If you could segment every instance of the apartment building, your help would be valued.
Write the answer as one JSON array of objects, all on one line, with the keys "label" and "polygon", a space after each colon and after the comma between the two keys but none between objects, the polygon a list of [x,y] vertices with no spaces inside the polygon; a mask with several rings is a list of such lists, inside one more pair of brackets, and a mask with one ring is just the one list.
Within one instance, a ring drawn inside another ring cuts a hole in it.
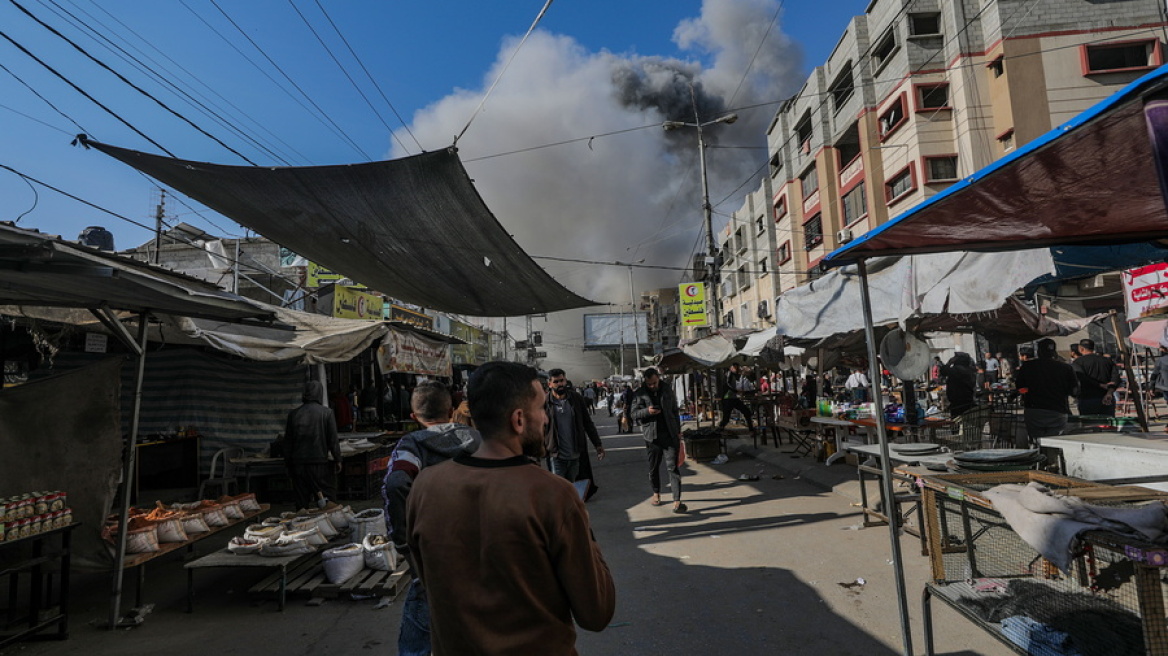
[{"label": "apartment building", "polygon": [[[757,191],[751,194],[724,234],[723,286],[732,285],[720,303],[725,325],[762,327],[757,304],[818,276],[820,259],[840,244],[875,227],[1069,119],[1161,63],[1168,29],[1162,0],[873,0],[847,27],[827,61],[816,67],[798,93],[781,105],[768,130],[769,188],[767,242],[744,224],[757,218]],[[760,252],[750,251],[751,267],[739,255],[739,231],[754,240],[752,248],[771,248],[769,266],[763,271]],[[745,284],[737,274],[757,270],[755,281]]]},{"label": "apartment building", "polygon": [[771,216],[771,180],[765,177],[758,188],[746,197],[741,207],[731,215],[728,223],[715,238],[721,264],[718,292],[719,314],[719,325],[723,327],[759,329],[772,325],[771,314],[775,298],[781,289],[776,280],[781,276],[776,269],[776,255],[780,239],[776,223]]},{"label": "apartment building", "polygon": [[666,350],[677,347],[680,339],[680,320],[678,301],[678,290],[676,286],[647,291],[641,294],[639,310],[644,312],[647,319],[647,332],[650,345],[654,354],[659,354]]}]

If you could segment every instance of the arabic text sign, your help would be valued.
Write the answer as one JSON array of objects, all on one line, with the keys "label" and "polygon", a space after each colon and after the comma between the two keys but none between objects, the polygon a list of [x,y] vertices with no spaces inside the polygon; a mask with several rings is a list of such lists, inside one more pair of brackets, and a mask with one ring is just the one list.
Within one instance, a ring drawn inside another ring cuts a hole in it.
[{"label": "arabic text sign", "polygon": [[452,376],[452,368],[448,345],[436,340],[432,340],[404,330],[391,329],[378,348],[377,355],[379,366],[382,373],[401,372],[448,377]]},{"label": "arabic text sign", "polygon": [[705,283],[681,283],[679,287],[679,300],[682,325],[693,327],[708,326],[708,321],[706,307]]},{"label": "arabic text sign", "polygon": [[332,283],[339,283],[347,279],[343,274],[336,273],[313,262],[309,262],[307,266],[306,286],[311,287],[319,287],[323,284]]},{"label": "arabic text sign", "polygon": [[1122,275],[1124,287],[1125,305],[1128,319],[1133,320],[1154,314],[1161,314],[1168,311],[1168,263],[1161,263],[1125,270]]},{"label": "arabic text sign", "polygon": [[334,287],[333,298],[333,317],[366,320],[382,320],[384,301],[382,297],[372,294],[355,290],[347,287]]}]

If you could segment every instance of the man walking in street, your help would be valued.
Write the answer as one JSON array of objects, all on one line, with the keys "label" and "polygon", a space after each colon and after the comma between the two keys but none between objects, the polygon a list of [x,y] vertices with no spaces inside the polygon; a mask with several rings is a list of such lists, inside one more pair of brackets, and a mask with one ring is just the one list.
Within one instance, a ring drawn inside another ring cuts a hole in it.
[{"label": "man walking in street", "polygon": [[591,383],[584,388],[582,395],[586,403],[587,409],[589,410],[589,414],[595,414],[596,398],[596,391]]},{"label": "man walking in street", "polygon": [[734,410],[738,410],[744,418],[751,436],[755,433],[751,412],[741,398],[741,394],[755,390],[750,378],[740,373],[738,364],[731,364],[725,376],[721,396],[721,407],[722,417],[718,427],[719,431],[724,429],[729,422]]},{"label": "man walking in street", "polygon": [[310,508],[323,507],[327,501],[336,499],[335,475],[341,471],[342,461],[334,415],[330,409],[322,405],[325,389],[320,381],[309,381],[302,396],[303,404],[291,412],[286,420],[284,455],[298,508]]},{"label": "man walking in street", "polygon": [[489,362],[474,372],[468,386],[469,406],[484,440],[477,451],[425,469],[419,475],[408,498],[407,519],[411,552],[431,602],[433,647],[435,656],[461,656],[467,654],[542,654],[556,656],[575,655],[576,625],[593,632],[605,629],[615,613],[616,595],[613,579],[593,536],[586,509],[571,484],[531,463],[545,453],[546,397],[536,369],[513,362]]},{"label": "man walking in street", "polygon": [[640,425],[648,452],[649,480],[653,495],[651,503],[655,506],[661,505],[660,486],[660,467],[663,461],[669,476],[674,513],[685,513],[688,507],[681,501],[681,483],[678,453],[680,442],[680,412],[672,390],[661,382],[658,372],[650,367],[643,374],[643,385],[635,392],[630,415]]},{"label": "man walking in street", "polygon": [[1060,434],[1066,426],[1070,412],[1069,397],[1078,395],[1078,380],[1072,366],[1057,359],[1057,348],[1054,340],[1047,338],[1037,342],[1037,359],[1025,361],[1015,374],[1016,387],[1023,398],[1025,423],[1030,442],[1035,445],[1038,438]]},{"label": "man walking in street", "polygon": [[411,397],[412,418],[424,428],[402,436],[392,453],[382,492],[394,547],[411,563],[412,579],[403,605],[397,652],[399,656],[425,656],[431,653],[430,616],[426,592],[420,580],[409,549],[406,510],[407,500],[414,481],[421,470],[459,455],[474,453],[482,441],[476,429],[451,421],[453,400],[446,388],[441,383],[424,383],[416,387]]},{"label": "man walking in street", "polygon": [[1094,340],[1084,338],[1078,344],[1080,355],[1072,364],[1079,381],[1078,411],[1080,415],[1114,416],[1116,407],[1113,392],[1119,387],[1120,379],[1118,368],[1113,361],[1096,353]]},{"label": "man walking in street", "polygon": [[548,371],[550,392],[548,396],[546,412],[549,418],[545,440],[545,446],[552,472],[574,483],[578,479],[581,468],[581,459],[586,458],[586,440],[593,444],[599,460],[603,460],[605,452],[583,397],[569,386],[563,368]]}]

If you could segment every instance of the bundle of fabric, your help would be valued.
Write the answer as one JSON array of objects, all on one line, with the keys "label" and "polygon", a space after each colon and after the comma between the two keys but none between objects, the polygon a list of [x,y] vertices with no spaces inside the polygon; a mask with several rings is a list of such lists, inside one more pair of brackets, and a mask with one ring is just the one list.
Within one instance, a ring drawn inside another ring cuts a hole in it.
[{"label": "bundle of fabric", "polygon": [[1159,544],[1168,544],[1168,508],[1160,500],[1141,505],[1122,507],[1094,505],[1072,496],[1056,496],[1046,487],[1035,482],[1027,484],[1003,484],[990,489],[983,493],[1016,533],[1028,544],[1064,572],[1068,574],[1080,533],[1091,530],[1106,530],[1131,538]]}]

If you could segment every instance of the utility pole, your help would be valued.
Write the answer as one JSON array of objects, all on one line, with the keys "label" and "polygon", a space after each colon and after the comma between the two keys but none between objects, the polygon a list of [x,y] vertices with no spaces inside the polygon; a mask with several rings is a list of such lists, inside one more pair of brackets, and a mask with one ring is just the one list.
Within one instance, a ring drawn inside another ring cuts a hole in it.
[{"label": "utility pole", "polygon": [[696,93],[691,82],[691,102],[693,107],[695,122],[667,121],[662,124],[663,129],[667,131],[683,127],[696,127],[698,137],[700,168],[703,195],[702,201],[707,241],[707,259],[709,288],[708,292],[712,308],[712,329],[717,330],[720,322],[717,286],[715,280],[718,269],[716,258],[716,250],[712,226],[712,207],[709,200],[708,181],[703,128],[718,123],[733,124],[738,118],[737,114],[732,113],[704,123],[701,122],[696,103]]},{"label": "utility pole", "polygon": [[635,345],[633,369],[632,373],[635,375],[635,373],[640,363],[640,347],[637,318],[639,314],[638,307],[633,280],[633,268],[631,264],[628,266],[630,293],[630,298],[632,305],[632,313],[634,333],[634,341]]},{"label": "utility pole", "polygon": [[161,237],[164,214],[166,190],[160,187],[160,197],[159,202],[156,208],[156,215],[155,236],[153,262],[155,264],[160,264]]}]

